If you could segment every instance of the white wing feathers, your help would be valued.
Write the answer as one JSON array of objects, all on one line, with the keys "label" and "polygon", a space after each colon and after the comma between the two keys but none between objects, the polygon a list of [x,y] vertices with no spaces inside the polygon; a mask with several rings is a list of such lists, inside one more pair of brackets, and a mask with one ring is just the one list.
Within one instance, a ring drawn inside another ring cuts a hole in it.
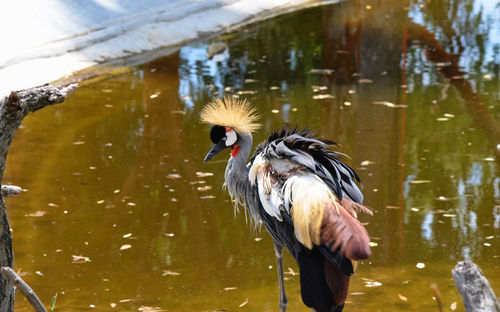
[{"label": "white wing feathers", "polygon": [[283,222],[281,211],[289,213],[292,217],[296,238],[304,245],[310,249],[313,244],[320,245],[320,230],[325,208],[332,205],[337,207],[337,200],[335,196],[326,184],[316,175],[308,170],[303,166],[285,159],[273,159],[267,162],[261,155],[257,155],[250,169],[249,176],[250,181],[253,185],[257,184],[259,196],[260,200],[265,211],[271,216]]}]

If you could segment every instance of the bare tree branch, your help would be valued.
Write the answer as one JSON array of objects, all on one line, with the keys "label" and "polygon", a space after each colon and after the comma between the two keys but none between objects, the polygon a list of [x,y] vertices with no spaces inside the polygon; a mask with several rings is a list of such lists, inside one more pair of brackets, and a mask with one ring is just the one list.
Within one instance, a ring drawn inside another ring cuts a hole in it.
[{"label": "bare tree branch", "polygon": [[31,287],[16,273],[9,267],[2,267],[1,270],[2,274],[12,282],[26,297],[31,304],[35,309],[36,311],[41,312],[47,312],[47,311],[38,297]]},{"label": "bare tree branch", "polygon": [[[24,90],[11,92],[9,96],[0,100],[0,185],[3,175],[8,151],[16,132],[26,115],[47,106],[63,102],[67,96],[74,92],[77,88],[77,84],[73,84],[62,88],[57,88],[49,84]],[[11,231],[3,197],[4,193],[3,185],[0,194],[0,267],[13,267],[13,256]],[[8,279],[0,275],[0,312],[12,312],[14,309],[14,299],[15,289],[13,283]]]},{"label": "bare tree branch", "polygon": [[470,261],[464,261],[458,263],[452,271],[452,274],[456,285],[463,299],[465,308],[467,312],[500,312],[500,305],[488,281],[478,266]]},{"label": "bare tree branch", "polygon": [[12,185],[1,185],[1,196],[6,197],[16,196],[21,193],[22,189],[20,187]]}]

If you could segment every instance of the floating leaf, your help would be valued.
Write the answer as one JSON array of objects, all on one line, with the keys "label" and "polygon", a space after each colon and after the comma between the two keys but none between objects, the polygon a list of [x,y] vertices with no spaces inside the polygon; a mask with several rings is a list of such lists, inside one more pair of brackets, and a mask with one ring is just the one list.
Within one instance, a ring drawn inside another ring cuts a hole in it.
[{"label": "floating leaf", "polygon": [[317,94],[319,95],[314,95],[312,98],[312,99],[317,100],[332,99],[336,97],[330,94]]},{"label": "floating leaf", "polygon": [[227,291],[235,290],[238,288],[236,287],[225,287],[224,290]]},{"label": "floating leaf", "polygon": [[89,257],[82,256],[72,255],[72,263],[80,264],[85,263],[91,262],[91,261]]},{"label": "floating leaf", "polygon": [[162,276],[177,276],[181,275],[181,273],[172,271],[170,270],[164,270]]},{"label": "floating leaf", "polygon": [[45,215],[46,213],[46,211],[43,211],[39,210],[35,212],[28,215],[28,216],[33,217],[41,217]]},{"label": "floating leaf", "polygon": [[243,307],[248,304],[248,298],[246,298],[245,301],[244,301],[238,306],[239,308]]},{"label": "floating leaf", "polygon": [[127,299],[123,299],[118,302],[122,303],[133,302],[137,300],[134,298],[129,298]]},{"label": "floating leaf", "polygon": [[151,95],[150,94],[150,99],[153,99],[158,97],[161,93],[162,92],[157,92],[155,93]]},{"label": "floating leaf", "polygon": [[455,301],[450,305],[450,309],[453,311],[456,310],[457,306],[457,302]]},{"label": "floating leaf", "polygon": [[437,199],[435,200],[442,201],[450,201],[455,199],[457,198],[448,198],[444,196],[440,196],[434,199]]},{"label": "floating leaf", "polygon": [[431,180],[414,180],[410,181],[410,184],[420,184],[431,183]]},{"label": "floating leaf", "polygon": [[400,209],[400,207],[398,206],[392,206],[388,205],[387,207],[386,205],[386,209]]},{"label": "floating leaf", "polygon": [[257,91],[251,90],[241,90],[243,91],[238,91],[237,94],[240,95],[252,95],[257,93]]},{"label": "floating leaf", "polygon": [[329,88],[326,86],[313,86],[311,87],[313,92],[316,92],[325,91]]},{"label": "floating leaf", "polygon": [[204,185],[206,186],[200,186],[196,188],[199,192],[204,192],[209,191],[213,188],[209,185]]},{"label": "floating leaf", "polygon": [[406,105],[400,104],[396,104],[386,101],[373,101],[372,104],[381,105],[392,108],[404,108],[408,106]]},{"label": "floating leaf", "polygon": [[167,311],[165,310],[164,310],[159,307],[154,307],[144,306],[140,306],[142,307],[138,308],[138,311],[145,312],[162,311]]},{"label": "floating leaf", "polygon": [[359,79],[358,82],[358,83],[363,84],[368,84],[373,83],[373,80],[369,79],[367,79],[361,78],[363,79]]},{"label": "floating leaf", "polygon": [[129,244],[125,244],[121,246],[120,249],[121,250],[126,250],[131,248],[133,246]]},{"label": "floating leaf", "polygon": [[328,75],[332,75],[334,71],[335,70],[329,69],[312,69],[307,73],[312,74]]},{"label": "floating leaf", "polygon": [[286,274],[293,276],[299,275],[300,274],[296,272],[290,267],[288,267],[288,271],[283,273]]},{"label": "floating leaf", "polygon": [[214,174],[210,172],[196,172],[196,176],[200,178],[208,177],[209,176],[213,176]]},{"label": "floating leaf", "polygon": [[365,287],[377,287],[382,286],[382,283],[374,280],[364,279]]},{"label": "floating leaf", "polygon": [[211,195],[207,195],[205,196],[201,196],[200,199],[210,199],[217,198],[215,196]]}]

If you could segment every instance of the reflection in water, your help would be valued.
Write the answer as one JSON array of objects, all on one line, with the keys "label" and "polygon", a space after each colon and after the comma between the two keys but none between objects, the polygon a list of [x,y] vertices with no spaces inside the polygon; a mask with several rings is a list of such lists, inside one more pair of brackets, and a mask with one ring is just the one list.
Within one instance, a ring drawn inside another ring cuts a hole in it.
[{"label": "reflection in water", "polygon": [[[287,123],[312,127],[322,136],[338,141],[363,180],[366,205],[375,208],[375,217],[365,219],[374,244],[372,260],[362,263],[352,282],[349,308],[360,311],[386,310],[436,311],[429,283],[438,282],[446,305],[460,300],[449,271],[464,256],[480,264],[494,287],[499,283],[500,192],[497,130],[500,98],[498,16],[490,1],[375,1],[369,5],[355,0],[293,13],[245,28],[222,39],[227,47],[226,56],[208,58],[214,42],[184,46],[179,53],[81,87],[66,104],[41,110],[26,120],[11,149],[3,182],[20,185],[29,190],[20,197],[6,200],[14,233],[15,265],[46,303],[58,292],[57,308],[70,312],[90,308],[106,311],[114,304],[118,310],[135,310],[156,307],[172,311],[228,310],[247,309],[253,311],[275,311],[278,288],[273,273],[275,260],[268,234],[249,230],[243,214],[235,216],[227,196],[221,189],[225,160],[203,165],[202,160],[210,146],[207,127],[198,123],[200,107],[214,96],[229,94],[251,98],[262,115],[263,130],[256,135],[257,143],[271,131]],[[289,256],[285,261],[290,310],[303,311],[294,262]],[[29,311],[29,306],[18,297],[18,311]],[[89,257],[90,262],[73,263],[73,256]],[[416,268],[418,262],[425,263],[425,269]]]}]

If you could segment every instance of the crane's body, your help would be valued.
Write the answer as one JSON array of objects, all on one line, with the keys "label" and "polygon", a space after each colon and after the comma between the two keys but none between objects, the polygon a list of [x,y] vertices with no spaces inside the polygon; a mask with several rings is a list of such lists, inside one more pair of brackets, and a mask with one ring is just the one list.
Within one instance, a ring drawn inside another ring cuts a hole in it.
[{"label": "crane's body", "polygon": [[362,205],[363,197],[355,181],[359,182],[359,178],[353,170],[341,161],[341,154],[332,150],[333,142],[317,139],[310,131],[284,128],[271,134],[268,139],[259,145],[248,163],[252,145],[251,132],[257,128],[255,111],[244,101],[226,98],[217,100],[205,107],[202,113],[202,120],[213,125],[210,137],[215,144],[206,157],[205,162],[227,147],[232,149],[225,173],[225,185],[235,204],[245,206],[254,224],[258,225],[262,222],[272,238],[276,255],[280,292],[280,311],[286,311],[287,301],[284,287],[282,261],[282,252],[285,247],[297,261],[300,272],[301,293],[303,302],[317,312],[337,312],[342,311],[348,288],[350,276],[353,272],[352,260],[367,259],[370,255],[369,238],[367,232],[357,218],[357,212],[362,211],[371,215],[370,210]]}]

